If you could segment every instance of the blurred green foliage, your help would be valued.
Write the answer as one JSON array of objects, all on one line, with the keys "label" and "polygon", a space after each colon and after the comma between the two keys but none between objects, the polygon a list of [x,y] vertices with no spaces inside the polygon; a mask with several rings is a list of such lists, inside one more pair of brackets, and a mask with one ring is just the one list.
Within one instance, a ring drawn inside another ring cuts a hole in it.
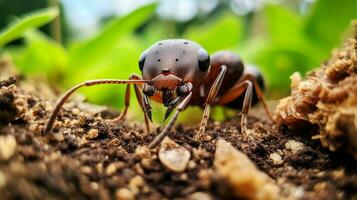
[{"label": "blurred green foliage", "polygon": [[27,31],[34,28],[39,27],[49,22],[55,18],[58,14],[58,9],[56,8],[48,8],[46,9],[40,10],[26,15],[17,20],[12,23],[4,30],[0,33],[0,48],[7,44],[7,43],[20,37]]},{"label": "blurred green foliage", "polygon": [[[4,30],[0,36],[0,47],[11,54],[18,68],[26,75],[44,75],[52,85],[58,85],[64,88],[68,88],[82,81],[99,78],[128,78],[131,73],[140,73],[136,63],[141,52],[155,42],[173,35],[193,40],[201,44],[211,53],[225,48],[240,53],[245,62],[254,64],[260,67],[268,82],[270,96],[279,97],[287,94],[290,82],[289,77],[295,70],[303,73],[319,65],[323,60],[327,59],[332,49],[341,42],[352,19],[357,19],[357,4],[355,0],[317,0],[305,16],[287,7],[275,4],[266,4],[261,11],[245,16],[238,16],[227,10],[201,23],[191,23],[178,36],[173,22],[160,20],[155,17],[156,4],[146,5],[125,16],[108,21],[104,28],[91,38],[83,41],[69,43],[64,47],[39,31],[31,28],[35,28],[53,19],[57,14],[57,10],[50,9],[35,13],[21,18]],[[99,88],[85,89],[81,90],[90,100],[97,103],[113,105],[119,108],[123,106],[124,86],[95,86]],[[25,44],[19,47],[4,47],[4,44],[23,35]],[[132,98],[134,105],[136,100]]]}]

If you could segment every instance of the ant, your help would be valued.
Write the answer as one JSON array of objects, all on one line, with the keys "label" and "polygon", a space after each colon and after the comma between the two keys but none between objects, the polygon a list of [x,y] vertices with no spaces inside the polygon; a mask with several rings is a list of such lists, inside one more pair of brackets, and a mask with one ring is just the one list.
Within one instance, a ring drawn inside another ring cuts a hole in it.
[{"label": "ant", "polygon": [[256,67],[250,66],[245,67],[240,57],[235,53],[228,51],[220,51],[214,54],[210,57],[207,51],[200,45],[193,41],[181,39],[170,39],[160,41],[153,45],[142,53],[139,59],[139,68],[142,73],[142,77],[137,74],[131,74],[128,80],[112,79],[103,79],[86,81],[75,86],[66,92],[57,104],[49,120],[45,129],[45,133],[49,133],[60,110],[66,100],[79,88],[102,84],[127,84],[124,109],[115,120],[124,120],[129,106],[130,98],[130,84],[134,85],[137,100],[144,114],[147,133],[150,132],[149,121],[152,121],[151,112],[150,99],[163,104],[167,109],[165,115],[165,119],[169,117],[173,110],[177,108],[170,121],[161,132],[149,145],[150,149],[156,147],[168,133],[173,126],[180,112],[184,110],[188,105],[198,105],[204,107],[203,115],[199,130],[195,137],[196,141],[200,139],[205,130],[210,113],[211,106],[217,105],[221,105],[241,110],[241,132],[246,131],[246,117],[251,107],[259,101],[263,103],[264,108],[269,117],[273,121],[272,116],[265,102],[263,93],[264,87],[264,82],[262,74]]}]

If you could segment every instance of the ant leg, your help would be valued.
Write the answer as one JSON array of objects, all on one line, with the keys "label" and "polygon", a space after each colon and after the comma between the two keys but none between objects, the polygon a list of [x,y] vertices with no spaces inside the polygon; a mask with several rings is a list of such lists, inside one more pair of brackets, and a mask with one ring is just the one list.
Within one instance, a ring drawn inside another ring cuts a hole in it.
[{"label": "ant leg", "polygon": [[252,83],[250,80],[247,80],[242,83],[242,87],[246,87],[245,92],[242,109],[241,114],[241,132],[244,133],[246,132],[247,116],[250,110],[252,101],[252,97],[253,93],[252,92],[253,88]]},{"label": "ant leg", "polygon": [[223,66],[222,64],[220,72],[217,77],[215,81],[211,87],[206,100],[205,107],[200,125],[200,126],[199,130],[194,139],[198,141],[199,140],[201,139],[202,135],[205,131],[209,117],[210,113],[210,109],[211,105],[214,101],[216,97],[221,85],[224,78],[225,73],[227,68],[224,64]]},{"label": "ant leg", "polygon": [[45,134],[49,133],[51,130],[57,116],[61,108],[67,99],[77,90],[83,87],[87,87],[102,84],[142,84],[147,82],[149,81],[143,80],[130,80],[110,79],[100,79],[98,80],[94,80],[86,81],[77,85],[73,87],[69,90],[61,97],[52,113],[44,131]]},{"label": "ant leg", "polygon": [[255,91],[260,102],[262,102],[264,109],[271,121],[271,122],[275,122],[274,121],[273,117],[267,105],[265,100],[264,95],[259,85],[255,79],[252,80]]},{"label": "ant leg", "polygon": [[[268,116],[271,121],[274,122],[272,115],[266,103],[262,90],[253,75],[247,75],[241,80],[243,81],[248,80],[252,82],[254,88],[256,93],[259,100],[263,105],[264,109]],[[239,85],[234,86],[229,90],[227,91],[225,95],[224,95],[219,99],[218,104],[223,105],[224,105],[234,100],[238,97],[241,96],[245,89],[238,84]]]},{"label": "ant leg", "polygon": [[[135,83],[134,88],[135,92],[137,101],[141,108],[144,114],[144,116],[146,128],[147,133],[151,132],[150,131],[150,129],[148,117],[144,109],[144,105],[142,93],[141,88],[136,84]],[[125,95],[125,105],[124,109],[121,113],[117,118],[113,119],[113,121],[117,121],[124,120],[126,116],[128,108],[129,108],[130,104],[130,94],[131,96],[130,88],[130,84],[127,84]],[[138,75],[134,73],[130,75],[129,80],[142,80],[142,78]]]},{"label": "ant leg", "polygon": [[227,91],[226,95],[225,95],[219,99],[218,104],[223,105],[235,99],[240,96],[245,92],[242,109],[241,114],[241,132],[245,132],[246,130],[246,117],[250,109],[252,100],[253,91],[253,84],[251,80],[246,80],[238,84]]},{"label": "ant leg", "polygon": [[169,122],[159,135],[156,136],[153,141],[149,144],[149,148],[154,148],[161,143],[161,142],[165,137],[168,133],[174,124],[177,119],[178,116],[181,111],[185,109],[188,103],[191,98],[192,94],[192,92],[190,92],[183,100],[178,106],[176,111],[175,112],[173,116]]}]

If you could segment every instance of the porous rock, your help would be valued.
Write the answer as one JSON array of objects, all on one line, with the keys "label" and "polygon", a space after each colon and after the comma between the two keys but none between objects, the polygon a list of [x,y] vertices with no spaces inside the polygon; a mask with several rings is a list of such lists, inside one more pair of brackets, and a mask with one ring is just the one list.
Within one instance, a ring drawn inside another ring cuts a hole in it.
[{"label": "porous rock", "polygon": [[304,80],[297,72],[291,76],[292,81],[291,86],[291,95],[285,98],[280,101],[275,112],[275,118],[278,124],[287,126],[298,134],[303,129],[318,127],[317,134],[312,137],[315,139],[319,139],[322,145],[332,151],[343,149],[350,153],[357,160],[357,63],[357,22],[355,25],[355,35],[344,43],[343,47],[338,50],[333,52],[331,58],[327,61],[322,63],[320,68],[315,69],[306,74]]}]

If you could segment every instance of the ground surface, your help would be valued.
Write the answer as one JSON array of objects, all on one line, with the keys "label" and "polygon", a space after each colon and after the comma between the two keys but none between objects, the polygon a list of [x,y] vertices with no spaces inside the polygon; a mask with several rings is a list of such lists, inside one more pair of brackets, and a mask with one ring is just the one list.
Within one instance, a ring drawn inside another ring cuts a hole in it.
[{"label": "ground surface", "polygon": [[[149,134],[144,134],[142,125],[131,122],[113,123],[109,120],[118,114],[109,110],[76,101],[69,101],[59,116],[52,133],[44,136],[42,132],[56,99],[50,92],[35,84],[27,84],[20,80],[15,83],[10,79],[5,79],[0,82],[0,191],[2,199],[127,199],[133,198],[142,199],[187,199],[187,195],[192,199],[233,199],[238,198],[227,188],[242,187],[232,185],[229,181],[219,180],[218,166],[214,166],[216,143],[219,138],[227,141],[250,158],[260,171],[268,175],[279,189],[275,197],[283,199],[357,199],[357,162],[344,152],[331,152],[322,147],[319,141],[310,139],[317,131],[313,129],[301,131],[297,135],[286,128],[273,126],[266,118],[261,119],[250,117],[248,126],[250,130],[245,134],[240,134],[239,118],[232,118],[223,123],[210,121],[206,132],[207,140],[199,142],[193,140],[197,126],[189,127],[179,124],[170,135],[169,138],[188,151],[190,158],[183,172],[174,172],[165,166],[158,157],[159,148],[149,151],[145,148],[160,130],[158,129]],[[237,188],[248,191],[252,188]]]},{"label": "ground surface", "polygon": [[77,98],[68,101],[62,109],[50,134],[42,134],[58,96],[49,86],[40,81],[25,80],[22,76],[14,71],[10,61],[2,59],[0,65],[0,199],[201,199],[357,199],[357,163],[356,159],[357,137],[357,97],[353,91],[357,91],[357,35],[348,41],[341,50],[333,54],[332,58],[318,69],[308,75],[305,82],[293,75],[292,95],[281,101],[275,115],[279,124],[272,124],[261,109],[254,110],[248,120],[248,132],[240,133],[239,117],[233,117],[221,123],[210,120],[202,141],[194,141],[197,126],[178,125],[158,148],[150,150],[146,147],[160,131],[160,126],[148,134],[144,133],[142,124],[133,119],[117,122],[110,120],[120,114],[107,108],[88,104]]}]

